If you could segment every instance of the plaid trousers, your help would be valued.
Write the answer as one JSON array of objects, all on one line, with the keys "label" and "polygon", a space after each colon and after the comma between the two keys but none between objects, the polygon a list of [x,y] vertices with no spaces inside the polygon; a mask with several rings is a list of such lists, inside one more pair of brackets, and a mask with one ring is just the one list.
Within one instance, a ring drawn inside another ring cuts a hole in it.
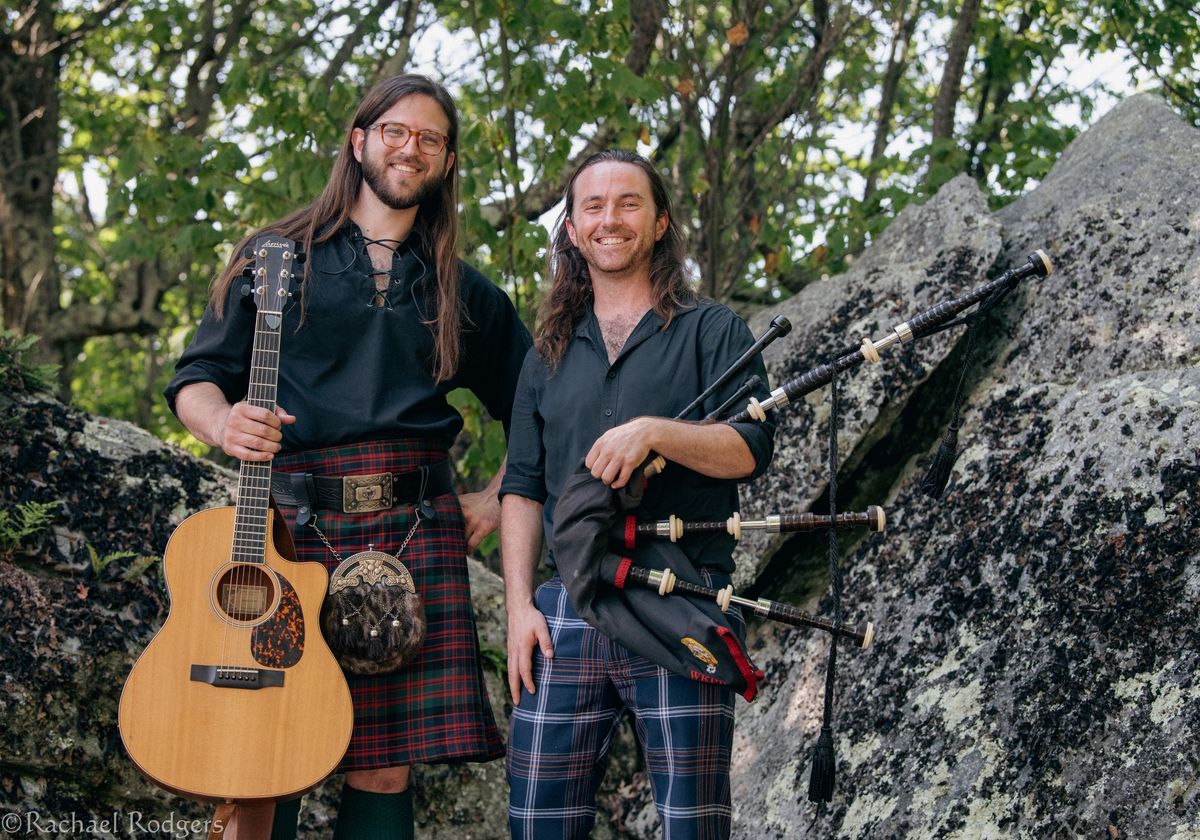
[{"label": "plaid trousers", "polygon": [[[510,786],[509,822],[513,840],[550,840],[587,837],[595,821],[597,792],[604,775],[610,744],[624,709],[630,709],[644,755],[665,840],[725,840],[731,832],[731,808],[729,774],[734,718],[733,691],[673,674],[606,637],[577,616],[560,578],[556,575],[537,590],[534,601],[547,619],[555,656],[548,660],[535,648],[534,674],[536,694],[523,693],[511,720],[507,764]],[[702,571],[712,586],[724,586],[728,576]]]}]

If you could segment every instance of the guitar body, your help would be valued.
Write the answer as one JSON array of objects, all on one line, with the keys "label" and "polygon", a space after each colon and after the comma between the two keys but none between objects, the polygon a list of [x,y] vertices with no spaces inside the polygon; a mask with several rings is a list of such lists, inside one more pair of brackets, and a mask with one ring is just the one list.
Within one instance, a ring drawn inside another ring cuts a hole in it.
[{"label": "guitar body", "polygon": [[334,770],[348,746],[353,726],[353,709],[346,679],[320,632],[319,613],[329,578],[320,563],[296,563],[283,558],[270,538],[275,510],[266,509],[266,549],[260,562],[236,562],[234,507],[205,510],[188,518],[172,533],[162,564],[171,602],[167,619],[135,664],[121,695],[118,724],[127,752],[139,769],[162,788],[196,799],[231,801],[277,800],[293,797],[314,787]]}]

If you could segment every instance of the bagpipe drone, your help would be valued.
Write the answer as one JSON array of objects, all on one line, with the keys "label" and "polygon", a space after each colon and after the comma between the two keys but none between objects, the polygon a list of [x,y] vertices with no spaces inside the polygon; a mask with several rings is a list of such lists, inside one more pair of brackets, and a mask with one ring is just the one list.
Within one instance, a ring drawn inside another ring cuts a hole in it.
[{"label": "bagpipe drone", "polygon": [[[773,514],[754,519],[735,511],[725,521],[685,522],[674,516],[662,521],[641,521],[636,514],[647,482],[667,467],[664,458],[651,452],[641,470],[644,480],[631,479],[623,489],[613,490],[591,475],[584,465],[565,483],[554,513],[553,534],[557,567],[578,615],[613,639],[671,671],[696,679],[726,685],[752,701],[763,673],[753,665],[726,612],[735,603],[771,620],[830,632],[833,638],[826,677],[824,721],[815,751],[809,798],[821,802],[830,801],[833,784],[831,719],[832,689],[838,638],[849,639],[861,648],[869,647],[875,628],[843,626],[841,614],[841,574],[837,564],[837,530],[864,526],[875,533],[884,530],[884,511],[875,505],[860,513],[836,512],[838,376],[865,362],[880,363],[880,351],[963,324],[968,326],[966,357],[969,365],[980,321],[1022,280],[1050,275],[1053,264],[1039,249],[1022,264],[961,297],[937,305],[899,324],[881,340],[864,339],[862,345],[781,385],[763,401],[749,395],[762,387],[754,376],[701,422],[763,423],[769,414],[826,385],[831,385],[829,514]],[[782,533],[821,528],[828,530],[834,609],[833,621],[817,619],[795,607],[768,600],[738,598],[730,587],[711,587],[676,543],[694,534],[726,533],[737,539],[748,529]],[[731,382],[767,345],[791,330],[786,318],[776,318],[758,340],[675,419],[684,419],[708,397]],[[963,383],[960,379],[950,426],[923,487],[929,495],[941,496],[954,461]],[[748,399],[744,409],[725,417],[739,401]]]}]

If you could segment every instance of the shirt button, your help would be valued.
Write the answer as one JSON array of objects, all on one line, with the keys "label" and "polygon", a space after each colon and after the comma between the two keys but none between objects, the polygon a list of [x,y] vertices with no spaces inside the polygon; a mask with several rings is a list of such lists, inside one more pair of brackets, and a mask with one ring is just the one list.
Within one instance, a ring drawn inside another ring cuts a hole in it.
[{"label": "shirt button", "polygon": [[612,414],[612,410],[610,409],[605,409],[604,413],[606,417],[610,417]]},{"label": "shirt button", "polygon": [[609,381],[616,378],[616,372],[611,370],[607,373],[606,377]]}]

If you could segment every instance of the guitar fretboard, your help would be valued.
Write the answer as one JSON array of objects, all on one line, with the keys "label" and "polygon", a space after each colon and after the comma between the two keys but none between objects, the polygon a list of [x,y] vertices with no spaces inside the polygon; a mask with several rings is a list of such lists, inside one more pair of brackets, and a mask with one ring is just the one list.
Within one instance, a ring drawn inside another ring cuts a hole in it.
[{"label": "guitar fretboard", "polygon": [[[234,525],[232,559],[237,562],[264,562],[267,537],[267,514],[269,505],[271,461],[257,462],[242,460],[240,469]],[[251,363],[249,388],[245,402],[274,412],[277,394],[281,318],[278,312],[261,312],[257,313]]]}]

